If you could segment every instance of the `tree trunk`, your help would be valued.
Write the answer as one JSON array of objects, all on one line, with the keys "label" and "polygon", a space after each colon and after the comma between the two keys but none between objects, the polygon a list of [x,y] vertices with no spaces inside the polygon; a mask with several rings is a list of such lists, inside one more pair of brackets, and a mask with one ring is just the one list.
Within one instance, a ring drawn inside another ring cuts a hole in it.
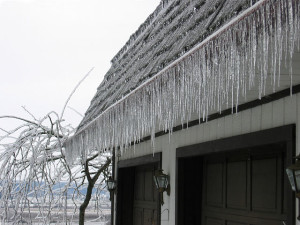
[{"label": "tree trunk", "polygon": [[89,182],[88,185],[87,191],[84,202],[82,203],[80,207],[79,220],[79,225],[84,225],[85,215],[85,211],[89,203],[91,198],[92,192],[94,186],[94,182]]},{"label": "tree trunk", "polygon": [[88,162],[94,159],[96,156],[87,160],[85,164],[85,174],[87,178],[88,182],[87,192],[84,201],[80,207],[79,218],[79,225],[84,225],[85,213],[85,211],[91,199],[92,191],[95,184],[101,173],[108,168],[111,162],[111,158],[107,158],[107,160],[105,164],[99,169],[93,178],[92,178],[90,173],[89,171]]}]

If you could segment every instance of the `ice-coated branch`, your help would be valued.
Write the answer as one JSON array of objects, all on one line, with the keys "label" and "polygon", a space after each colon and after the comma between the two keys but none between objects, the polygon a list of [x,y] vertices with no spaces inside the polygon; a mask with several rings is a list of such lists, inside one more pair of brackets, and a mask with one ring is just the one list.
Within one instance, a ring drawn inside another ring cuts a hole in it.
[{"label": "ice-coated branch", "polygon": [[[0,162],[2,169],[0,172],[0,218],[3,221],[16,223],[20,221],[25,221],[29,223],[38,222],[44,224],[49,224],[53,217],[59,215],[58,220],[62,222],[69,218],[74,218],[67,215],[67,200],[72,199],[74,206],[73,216],[77,211],[79,202],[78,199],[91,199],[92,193],[84,194],[81,189],[90,188],[91,183],[93,188],[101,189],[104,175],[109,167],[110,159],[106,159],[105,155],[101,155],[96,151],[92,152],[86,156],[86,162],[69,164],[66,159],[66,150],[64,146],[69,137],[74,134],[75,129],[68,125],[63,127],[62,120],[57,113],[51,112],[41,119],[37,119],[27,111],[34,120],[13,116],[0,116],[0,119],[14,119],[20,121],[22,124],[12,130],[0,129],[5,133],[0,139]],[[96,195],[100,195],[100,191],[95,191]],[[85,204],[90,200],[84,200]],[[69,193],[71,188],[72,194]],[[65,212],[63,216],[61,212]]]},{"label": "ice-coated branch", "polygon": [[87,74],[80,80],[74,89],[71,93],[66,102],[64,106],[61,114],[60,119],[62,119],[65,111],[65,107],[66,108],[68,103],[72,96],[76,91],[83,81],[89,76],[92,71],[93,71],[94,67],[92,68],[91,68]]}]

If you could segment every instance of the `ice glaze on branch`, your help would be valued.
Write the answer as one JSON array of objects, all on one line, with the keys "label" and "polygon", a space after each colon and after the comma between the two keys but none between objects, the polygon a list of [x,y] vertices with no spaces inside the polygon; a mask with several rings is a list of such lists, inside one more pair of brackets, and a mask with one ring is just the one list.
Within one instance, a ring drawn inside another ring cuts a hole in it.
[{"label": "ice glaze on branch", "polygon": [[[81,225],[84,221],[84,213],[92,196],[100,200],[100,194],[104,186],[102,183],[104,179],[110,172],[110,166],[111,157],[108,153],[99,155],[98,151],[92,151],[87,156],[87,162],[79,158],[73,163],[69,165],[66,159],[66,155],[65,142],[74,134],[75,128],[69,125],[65,125],[62,118],[63,112],[60,117],[57,112],[50,112],[42,118],[38,119],[24,107],[22,108],[30,115],[30,119],[10,115],[0,116],[1,120],[8,119],[15,120],[22,123],[10,131],[0,127],[0,163],[1,167],[0,174],[0,221],[18,223],[22,221],[31,224],[37,222],[40,224],[49,224],[54,217],[59,222],[70,222],[77,211],[80,200],[84,197],[84,203],[80,210]],[[68,201],[73,203],[75,210],[71,213],[67,211]],[[80,189],[87,188],[89,192],[85,195]],[[94,195],[92,189],[96,190]],[[78,84],[72,93],[77,89]],[[68,100],[64,108],[67,106]]]}]

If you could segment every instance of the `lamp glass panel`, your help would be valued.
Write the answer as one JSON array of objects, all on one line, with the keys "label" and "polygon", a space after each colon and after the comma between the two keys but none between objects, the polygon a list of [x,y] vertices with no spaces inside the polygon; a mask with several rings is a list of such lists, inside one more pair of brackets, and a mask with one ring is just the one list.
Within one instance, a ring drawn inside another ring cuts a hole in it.
[{"label": "lamp glass panel", "polygon": [[107,181],[107,185],[108,189],[111,189],[111,181]]},{"label": "lamp glass panel", "polygon": [[158,185],[160,188],[164,187],[165,181],[165,177],[163,176],[159,176],[157,177]]},{"label": "lamp glass panel", "polygon": [[108,182],[107,180],[107,185],[109,190],[113,190],[115,187],[115,182],[113,180],[109,180]]},{"label": "lamp glass panel", "polygon": [[296,191],[294,179],[294,175],[292,170],[287,168],[286,171],[287,174],[291,185],[293,191]]},{"label": "lamp glass panel", "polygon": [[296,191],[299,192],[300,192],[300,170],[295,170],[294,173],[295,173],[296,187]]},{"label": "lamp glass panel", "polygon": [[167,188],[168,184],[168,177],[164,175],[159,176],[157,178],[158,184],[160,188]]}]

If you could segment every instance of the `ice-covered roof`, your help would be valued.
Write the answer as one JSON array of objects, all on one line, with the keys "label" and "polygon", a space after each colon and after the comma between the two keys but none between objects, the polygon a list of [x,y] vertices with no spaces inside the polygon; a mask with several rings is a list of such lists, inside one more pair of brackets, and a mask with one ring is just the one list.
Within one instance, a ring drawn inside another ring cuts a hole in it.
[{"label": "ice-covered roof", "polygon": [[162,0],[160,4],[156,9],[130,38],[122,49],[116,55],[111,61],[111,67],[105,76],[103,81],[98,88],[96,93],[79,127],[81,129],[100,114],[111,105],[133,90],[191,49],[223,25],[252,5],[257,1],[253,0]]},{"label": "ice-covered roof", "polygon": [[211,114],[221,112],[226,109],[232,109],[245,102],[259,98],[281,89],[285,89],[295,84],[300,84],[300,52],[295,47],[300,41],[300,0],[261,0],[257,1],[243,0],[211,0],[207,1],[191,0],[163,1],[156,10],[130,39],[112,61],[112,65],[98,89],[85,116],[76,133],[66,144],[66,156],[70,162],[78,157],[84,158],[92,151],[96,149],[100,151],[109,150],[116,147],[120,148],[121,152],[128,149],[132,143],[137,143],[149,135],[153,145],[156,131],[172,132],[174,126],[186,123],[193,119],[206,120]]}]

